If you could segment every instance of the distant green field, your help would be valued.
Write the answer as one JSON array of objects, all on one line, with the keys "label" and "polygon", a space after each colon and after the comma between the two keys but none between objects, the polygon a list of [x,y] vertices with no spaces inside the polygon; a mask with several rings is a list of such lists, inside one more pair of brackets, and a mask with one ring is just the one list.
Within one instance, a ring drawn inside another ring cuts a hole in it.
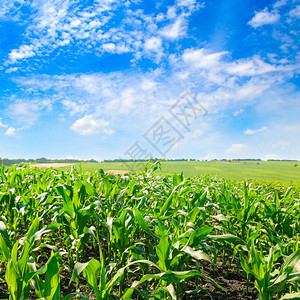
[{"label": "distant green field", "polygon": [[[169,175],[183,172],[185,176],[191,177],[192,176],[203,175],[216,176],[217,178],[240,179],[272,180],[291,181],[300,181],[300,161],[243,161],[239,163],[217,162],[193,161],[161,162],[161,171],[157,171],[157,174],[162,175]],[[128,170],[143,171],[143,163],[125,163],[108,162],[104,163],[82,163],[82,170],[94,170],[98,169],[109,170]],[[68,166],[64,169],[70,169]]]}]

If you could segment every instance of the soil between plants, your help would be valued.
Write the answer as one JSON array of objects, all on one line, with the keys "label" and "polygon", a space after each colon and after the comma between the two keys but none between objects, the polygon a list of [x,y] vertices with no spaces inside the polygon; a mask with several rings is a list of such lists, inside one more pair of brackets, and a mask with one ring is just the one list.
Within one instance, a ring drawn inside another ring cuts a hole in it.
[{"label": "soil between plants", "polygon": [[[217,262],[217,268],[212,268],[210,263],[204,261],[200,261],[201,267],[201,272],[212,279],[217,283],[227,290],[226,292],[218,288],[210,282],[203,279],[197,279],[193,278],[186,282],[185,287],[185,293],[177,299],[181,300],[185,300],[189,299],[194,300],[198,299],[233,300],[246,300],[257,299],[257,293],[252,280],[249,284],[248,291],[247,293],[247,281],[240,272],[235,261],[230,267],[222,265],[222,262]],[[71,271],[65,270],[60,270],[61,286],[61,290],[62,298],[70,293],[76,292],[76,285],[75,281],[70,283],[70,279],[72,275]],[[96,299],[91,290],[82,276],[79,276],[79,284],[80,292],[86,295],[92,300]],[[92,258],[99,259],[98,248],[87,246],[83,254],[84,257],[83,262],[91,260]],[[0,279],[0,299],[9,299],[9,294],[6,283],[3,283],[4,275]],[[204,290],[194,294],[188,294],[187,291],[196,290],[194,289],[201,288]],[[133,299],[142,299],[138,293],[134,292],[132,298]],[[37,299],[33,289],[29,299]],[[126,282],[130,286],[135,279]],[[195,265],[191,265],[189,269],[195,269]],[[43,260],[47,261],[46,256]],[[118,287],[115,287],[116,292]],[[76,300],[76,297],[71,298]],[[39,262],[43,265],[42,261]]]}]

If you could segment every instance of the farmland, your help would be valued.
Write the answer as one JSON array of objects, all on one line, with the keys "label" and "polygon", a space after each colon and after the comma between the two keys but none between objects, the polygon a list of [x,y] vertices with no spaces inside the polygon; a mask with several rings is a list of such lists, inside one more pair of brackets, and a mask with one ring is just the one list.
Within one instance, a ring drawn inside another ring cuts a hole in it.
[{"label": "farmland", "polygon": [[[240,172],[240,178],[222,179],[222,173],[209,174],[206,170],[198,168],[200,162],[191,162],[187,169],[181,164],[182,174],[171,162],[163,163],[161,172],[159,162],[147,164],[142,172],[121,175],[105,174],[98,164],[89,164],[61,169],[20,167],[0,168],[0,298],[5,299],[169,299],[299,299],[300,295],[300,188],[298,168],[286,164],[276,173],[274,164],[266,164],[264,170],[268,169],[270,178],[262,178],[280,180],[279,173],[287,180],[281,182],[244,180],[246,174],[260,166],[256,164]],[[226,172],[245,165],[219,163],[222,172]],[[107,168],[102,164],[102,169],[123,169],[120,165],[110,163]],[[187,173],[194,168],[200,170],[198,174]],[[203,173],[220,177],[204,176]]]},{"label": "farmland", "polygon": [[[247,179],[253,179],[270,181],[293,181],[300,182],[300,161],[241,161],[237,163],[222,162],[216,161],[163,161],[161,164],[161,169],[157,170],[157,174],[164,176],[182,172],[186,177],[203,175],[207,175],[219,178],[234,179],[242,180]],[[132,163],[110,162],[103,162],[101,163],[82,163],[82,169],[92,171],[99,169],[107,170],[111,169],[118,170],[124,170],[143,171],[144,163]],[[65,170],[70,170],[70,168],[65,168]]]}]

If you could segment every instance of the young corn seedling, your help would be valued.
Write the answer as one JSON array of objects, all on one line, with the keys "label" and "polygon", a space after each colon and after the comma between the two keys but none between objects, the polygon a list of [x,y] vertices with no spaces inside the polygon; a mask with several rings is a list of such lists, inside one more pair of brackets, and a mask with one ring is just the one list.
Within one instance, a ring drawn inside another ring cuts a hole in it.
[{"label": "young corn seedling", "polygon": [[253,239],[247,259],[243,254],[240,254],[240,259],[241,265],[245,272],[252,275],[255,280],[255,286],[259,293],[259,300],[271,300],[277,294],[279,297],[289,283],[297,282],[300,283],[300,270],[299,266],[300,260],[300,249],[291,254],[290,256],[286,257],[284,263],[281,265],[280,270],[277,269],[278,263],[275,262],[282,256],[271,247],[268,256],[263,255],[262,251],[255,248]]}]

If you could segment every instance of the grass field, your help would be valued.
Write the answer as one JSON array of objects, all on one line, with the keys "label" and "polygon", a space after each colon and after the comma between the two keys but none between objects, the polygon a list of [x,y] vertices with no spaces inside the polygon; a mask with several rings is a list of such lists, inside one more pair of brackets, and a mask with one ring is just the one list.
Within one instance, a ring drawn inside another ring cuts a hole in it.
[{"label": "grass field", "polygon": [[[240,179],[272,180],[273,181],[300,181],[300,161],[243,161],[239,163],[216,162],[194,161],[170,161],[168,162],[162,162],[160,171],[156,171],[158,175],[170,175],[183,172],[185,176],[189,177],[203,175],[216,176],[217,178]],[[98,169],[109,170],[129,170],[133,169],[137,171],[142,171],[143,169],[144,163],[121,163],[110,162],[106,163],[82,163],[82,170],[94,170]],[[71,168],[66,166],[65,170],[69,170]]]},{"label": "grass field", "polygon": [[[23,299],[68,300],[78,299],[87,300],[133,299],[140,300],[205,300],[214,299],[273,300],[300,299],[300,182],[287,183],[282,181],[263,183],[259,181],[226,180],[205,176],[187,178],[182,175],[156,176],[156,164],[147,164],[146,171],[117,176],[99,171],[90,172],[74,168],[69,171],[52,168],[32,168],[28,166],[0,168],[0,299],[18,300]],[[197,167],[199,163],[182,163],[182,167]],[[170,168],[179,168],[180,164],[165,163]],[[121,168],[117,165],[108,164],[108,168]],[[242,168],[243,164],[230,166]]]}]

